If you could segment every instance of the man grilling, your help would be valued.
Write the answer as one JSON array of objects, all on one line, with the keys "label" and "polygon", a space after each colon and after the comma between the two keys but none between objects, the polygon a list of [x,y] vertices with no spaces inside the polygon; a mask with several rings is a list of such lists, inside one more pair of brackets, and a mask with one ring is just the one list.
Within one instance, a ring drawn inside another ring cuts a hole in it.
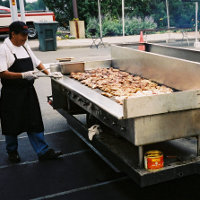
[{"label": "man grilling", "polygon": [[43,71],[46,75],[50,74],[39,60],[35,56],[26,42],[28,35],[28,28],[24,22],[16,21],[9,26],[9,38],[6,38],[4,42],[0,47],[0,75],[2,86],[0,101],[0,115],[2,130],[2,134],[5,135],[7,153],[10,161],[15,163],[20,161],[20,157],[17,150],[18,148],[18,143],[17,136],[23,132],[27,132],[29,140],[40,161],[52,159],[57,159],[62,153],[59,151],[55,151],[49,147],[44,138],[44,128],[38,99],[33,85],[34,81],[37,77],[36,72],[33,70],[36,68]]}]

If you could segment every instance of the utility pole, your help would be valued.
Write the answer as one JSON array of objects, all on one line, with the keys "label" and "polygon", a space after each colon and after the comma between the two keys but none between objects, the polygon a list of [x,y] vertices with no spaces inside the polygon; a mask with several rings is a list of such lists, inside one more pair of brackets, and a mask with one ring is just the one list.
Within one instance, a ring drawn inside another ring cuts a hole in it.
[{"label": "utility pole", "polygon": [[170,27],[170,20],[169,11],[169,7],[168,0],[166,0],[166,6],[167,16],[167,20],[168,30]]},{"label": "utility pole", "polygon": [[11,13],[12,21],[17,21],[18,20],[17,5],[16,0],[9,0]]},{"label": "utility pole", "polygon": [[100,34],[100,38],[102,38],[102,26],[101,13],[101,0],[98,0],[98,8],[99,22]]},{"label": "utility pole", "polygon": [[198,39],[198,2],[195,2],[195,22],[196,20],[195,29],[195,40],[194,47],[199,48],[200,48],[200,43]]},{"label": "utility pole", "polygon": [[24,0],[19,0],[20,8],[21,15],[21,19],[25,24],[26,22],[25,13],[24,4]]},{"label": "utility pole", "polygon": [[74,18],[78,18],[78,12],[77,5],[77,1],[76,0],[72,0],[73,6],[73,10]]},{"label": "utility pole", "polygon": [[124,13],[124,0],[122,0],[122,18],[123,32],[123,36],[125,36],[125,26]]}]

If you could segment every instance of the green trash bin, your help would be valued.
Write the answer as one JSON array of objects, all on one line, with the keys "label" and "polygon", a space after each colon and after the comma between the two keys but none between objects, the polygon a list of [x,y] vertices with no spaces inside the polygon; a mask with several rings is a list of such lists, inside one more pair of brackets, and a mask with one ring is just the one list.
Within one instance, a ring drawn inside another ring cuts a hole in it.
[{"label": "green trash bin", "polygon": [[58,26],[58,22],[35,22],[34,24],[38,34],[39,44],[39,50],[42,51],[53,51],[57,50],[57,45],[56,34]]}]

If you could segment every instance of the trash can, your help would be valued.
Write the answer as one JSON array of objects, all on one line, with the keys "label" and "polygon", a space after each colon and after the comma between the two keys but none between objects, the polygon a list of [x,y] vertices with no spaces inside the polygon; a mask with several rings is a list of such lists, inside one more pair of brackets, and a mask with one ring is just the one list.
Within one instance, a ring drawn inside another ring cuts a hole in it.
[{"label": "trash can", "polygon": [[38,34],[39,44],[39,50],[42,51],[53,51],[57,50],[57,47],[56,34],[58,26],[58,22],[35,22],[34,24]]}]

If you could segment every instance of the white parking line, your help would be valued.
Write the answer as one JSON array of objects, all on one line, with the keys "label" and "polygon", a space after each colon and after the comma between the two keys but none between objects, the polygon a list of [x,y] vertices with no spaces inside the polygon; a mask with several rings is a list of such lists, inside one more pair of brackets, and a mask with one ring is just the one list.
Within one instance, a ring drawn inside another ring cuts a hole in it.
[{"label": "white parking line", "polygon": [[[35,160],[33,161],[28,161],[20,163],[14,164],[4,165],[0,166],[0,169],[2,169],[15,166],[29,165],[30,164],[38,163],[41,161]],[[84,153],[92,150],[88,149],[85,149],[83,150],[77,151],[61,155],[60,157],[63,158],[72,156]]]},{"label": "white parking line", "polygon": [[108,181],[103,182],[96,184],[85,186],[69,190],[62,192],[49,195],[47,195],[31,199],[29,200],[38,200],[49,199],[61,196],[66,195],[73,193],[78,192],[85,190],[87,190],[101,186],[116,182],[128,179],[128,178],[129,177],[126,176],[116,179]]},{"label": "white parking line", "polygon": [[[56,131],[44,133],[44,135],[50,135],[56,133],[61,133],[69,130],[71,129],[64,129],[62,130]],[[29,137],[26,135],[24,136],[18,137],[18,139],[21,139]],[[0,142],[5,142],[5,139],[1,139],[3,140],[0,140]]]}]

